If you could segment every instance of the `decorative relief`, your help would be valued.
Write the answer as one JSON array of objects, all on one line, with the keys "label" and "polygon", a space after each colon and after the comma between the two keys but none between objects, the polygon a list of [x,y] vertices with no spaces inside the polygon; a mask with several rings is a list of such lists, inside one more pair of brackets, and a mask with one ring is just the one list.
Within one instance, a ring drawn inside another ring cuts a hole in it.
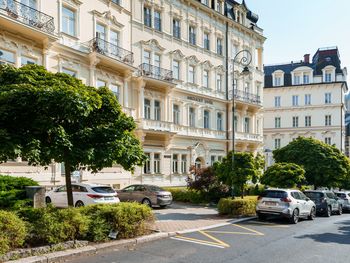
[{"label": "decorative relief", "polygon": [[199,63],[199,59],[194,55],[193,55],[191,56],[190,56],[186,58],[190,65],[191,64],[198,64]]},{"label": "decorative relief", "polygon": [[182,50],[176,49],[178,50],[170,51],[169,53],[172,57],[173,58],[177,60],[180,60],[184,58],[186,56],[180,51]]},{"label": "decorative relief", "polygon": [[94,16],[96,15],[98,17],[103,19],[110,24],[111,23],[120,28],[122,28],[125,26],[116,20],[118,19],[113,15],[112,15],[111,11],[106,11],[102,13],[96,10],[94,10],[91,12]]},{"label": "decorative relief", "polygon": [[149,47],[150,49],[157,52],[161,52],[165,50],[166,49],[162,47],[156,39],[151,39],[147,41],[140,41],[141,45]]}]

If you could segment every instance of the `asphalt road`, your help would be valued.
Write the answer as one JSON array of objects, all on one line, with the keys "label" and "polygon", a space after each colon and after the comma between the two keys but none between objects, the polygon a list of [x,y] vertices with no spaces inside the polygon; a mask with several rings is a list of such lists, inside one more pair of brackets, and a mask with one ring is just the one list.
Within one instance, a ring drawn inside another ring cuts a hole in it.
[{"label": "asphalt road", "polygon": [[78,258],[69,262],[100,263],[160,263],[164,262],[189,263],[204,262],[217,263],[221,262],[244,263],[277,263],[281,262],[296,263],[325,262],[330,263],[349,262],[350,236],[350,214],[344,214],[340,216],[335,215],[330,218],[318,217],[313,221],[304,220],[295,225],[291,225],[282,220],[271,220],[264,222],[253,220],[208,230],[190,233],[177,236],[118,251],[103,252],[94,256]]}]

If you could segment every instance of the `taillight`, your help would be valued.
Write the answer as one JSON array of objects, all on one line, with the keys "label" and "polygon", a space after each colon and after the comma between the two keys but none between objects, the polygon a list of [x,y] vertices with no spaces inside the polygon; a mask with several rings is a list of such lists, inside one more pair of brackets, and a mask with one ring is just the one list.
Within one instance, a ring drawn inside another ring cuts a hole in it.
[{"label": "taillight", "polygon": [[104,196],[93,194],[87,194],[88,197],[95,199],[101,198]]},{"label": "taillight", "polygon": [[290,199],[291,198],[286,197],[279,199],[283,202],[287,202],[288,203],[293,201]]}]

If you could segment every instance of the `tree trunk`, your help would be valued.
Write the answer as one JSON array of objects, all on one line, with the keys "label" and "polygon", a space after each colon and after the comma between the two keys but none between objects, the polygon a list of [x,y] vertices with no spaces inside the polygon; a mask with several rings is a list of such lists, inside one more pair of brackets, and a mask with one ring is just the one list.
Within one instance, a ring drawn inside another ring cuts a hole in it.
[{"label": "tree trunk", "polygon": [[66,184],[67,196],[68,206],[72,207],[73,205],[74,207],[73,200],[72,188],[71,181],[71,168],[69,162],[65,162],[65,176]]},{"label": "tree trunk", "polygon": [[244,185],[242,185],[241,188],[241,197],[243,200],[244,196]]}]

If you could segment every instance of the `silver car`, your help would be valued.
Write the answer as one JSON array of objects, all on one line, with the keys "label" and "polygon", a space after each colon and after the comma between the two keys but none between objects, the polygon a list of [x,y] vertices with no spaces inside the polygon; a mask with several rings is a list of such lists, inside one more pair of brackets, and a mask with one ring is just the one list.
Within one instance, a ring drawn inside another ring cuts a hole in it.
[{"label": "silver car", "polygon": [[339,199],[340,202],[341,200],[342,208],[343,210],[350,211],[350,191],[338,191],[340,192],[335,192],[335,194]]},{"label": "silver car", "polygon": [[299,220],[299,218],[307,218],[311,220],[315,219],[316,213],[316,204],[301,192],[297,190],[283,189],[268,189],[263,192],[258,198],[258,203],[256,207],[256,211],[257,215],[260,220],[264,220],[269,215],[276,215],[281,217],[288,218],[291,223],[296,224]]}]

